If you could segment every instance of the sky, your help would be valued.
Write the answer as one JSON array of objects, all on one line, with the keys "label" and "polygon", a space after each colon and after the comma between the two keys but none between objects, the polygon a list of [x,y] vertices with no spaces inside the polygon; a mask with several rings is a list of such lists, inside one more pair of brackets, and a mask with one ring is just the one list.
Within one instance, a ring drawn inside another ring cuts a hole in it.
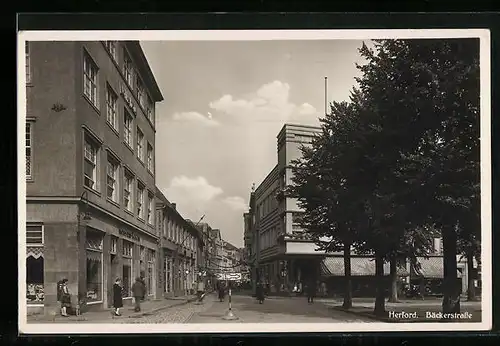
[{"label": "sky", "polygon": [[328,77],[327,102],[347,100],[359,73],[354,63],[363,63],[358,50],[363,41],[330,40],[318,41],[285,41],[142,41],[141,44],[164,98],[156,107],[156,184],[169,200],[177,204],[177,208],[183,216],[196,222],[205,214],[204,221],[221,230],[222,238],[238,247],[243,247],[243,213],[247,211],[252,183],[258,186],[277,162],[276,136],[285,123],[320,125],[318,120],[325,112],[325,76]]}]

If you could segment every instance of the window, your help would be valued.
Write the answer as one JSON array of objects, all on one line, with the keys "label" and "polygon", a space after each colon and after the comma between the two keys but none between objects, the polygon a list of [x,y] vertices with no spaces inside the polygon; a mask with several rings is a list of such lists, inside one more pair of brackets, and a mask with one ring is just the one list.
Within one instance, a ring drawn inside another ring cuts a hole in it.
[{"label": "window", "polygon": [[110,253],[112,254],[116,254],[117,252],[117,246],[118,238],[113,236],[111,238],[110,249]]},{"label": "window", "polygon": [[155,251],[153,250],[148,249],[147,268],[147,287],[148,295],[152,295],[154,293],[154,289],[155,285],[154,281],[155,265],[154,267],[155,261],[154,259],[155,255]]},{"label": "window", "polygon": [[137,196],[137,216],[142,219],[144,218],[143,203],[144,205],[144,186],[140,183],[138,183]]},{"label": "window", "polygon": [[98,147],[96,143],[91,140],[86,136],[84,146],[84,185],[94,190],[98,190],[97,177],[97,167]]},{"label": "window", "polygon": [[30,44],[27,42],[25,42],[25,56],[26,62],[25,60],[26,76],[26,83],[30,83],[31,81],[31,76],[30,57]]},{"label": "window", "polygon": [[98,95],[97,88],[97,78],[98,70],[97,66],[91,58],[87,53],[85,53],[83,62],[84,70],[84,94],[88,99],[94,106],[98,106],[97,93]]},{"label": "window", "polygon": [[145,107],[145,92],[143,84],[140,78],[137,75],[136,82],[136,95],[139,101],[140,106],[144,109]]},{"label": "window", "polygon": [[117,95],[109,85],[107,86],[106,95],[106,109],[107,121],[111,126],[114,130],[118,131],[117,103],[118,97]]},{"label": "window", "polygon": [[26,297],[28,304],[43,304],[44,298],[44,259],[43,255],[44,251],[43,244],[43,226],[40,224],[32,224],[28,223],[26,230],[26,241],[27,245],[26,250],[26,282],[27,286]]},{"label": "window", "polygon": [[125,170],[124,173],[124,205],[126,209],[127,210],[133,212],[133,202],[132,197],[133,185],[133,181],[134,179],[131,173]]},{"label": "window", "polygon": [[32,123],[28,122],[26,124],[25,144],[26,142],[26,176],[28,179],[32,178]]},{"label": "window", "polygon": [[132,257],[133,255],[133,245],[135,245],[131,242],[124,240],[123,243],[123,256],[128,257]]},{"label": "window", "polygon": [[103,286],[102,284],[103,272],[102,249],[103,238],[102,233],[88,229],[87,228],[86,241],[86,283],[87,288],[86,291],[86,295],[87,301],[102,301]]},{"label": "window", "polygon": [[117,42],[115,41],[105,41],[105,44],[106,48],[115,61],[117,60]]},{"label": "window", "polygon": [[133,82],[133,67],[132,62],[128,54],[125,51],[124,56],[124,75],[126,82],[130,85],[128,86],[132,86]]},{"label": "window", "polygon": [[148,142],[147,147],[147,167],[150,172],[152,172],[154,171],[153,158],[153,148]]},{"label": "window", "polygon": [[124,111],[124,138],[125,142],[128,146],[132,148],[133,146],[133,118],[130,114],[125,108]]},{"label": "window", "polygon": [[146,112],[147,117],[154,125],[154,111],[153,113],[154,108],[154,104],[149,96],[147,97]]},{"label": "window", "polygon": [[137,129],[137,156],[139,160],[144,161],[144,135],[138,126]]},{"label": "window", "polygon": [[154,210],[153,205],[153,201],[154,197],[152,194],[148,194],[148,198],[147,215],[147,222],[152,225],[154,224],[153,213]]},{"label": "window", "polygon": [[118,169],[119,165],[118,164],[113,158],[109,157],[108,156],[107,169],[107,198],[113,201],[118,203]]},{"label": "window", "polygon": [[41,225],[32,225],[28,224],[27,226],[26,235],[26,244],[29,246],[39,245],[43,245],[43,230]]}]

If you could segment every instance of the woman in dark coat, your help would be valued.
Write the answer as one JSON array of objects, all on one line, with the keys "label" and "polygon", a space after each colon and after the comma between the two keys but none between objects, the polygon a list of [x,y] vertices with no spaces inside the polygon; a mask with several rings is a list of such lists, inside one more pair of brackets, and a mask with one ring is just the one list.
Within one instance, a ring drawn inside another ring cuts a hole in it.
[{"label": "woman in dark coat", "polygon": [[114,313],[117,317],[121,315],[119,309],[123,307],[122,292],[123,291],[120,278],[117,278],[113,286],[113,301]]}]

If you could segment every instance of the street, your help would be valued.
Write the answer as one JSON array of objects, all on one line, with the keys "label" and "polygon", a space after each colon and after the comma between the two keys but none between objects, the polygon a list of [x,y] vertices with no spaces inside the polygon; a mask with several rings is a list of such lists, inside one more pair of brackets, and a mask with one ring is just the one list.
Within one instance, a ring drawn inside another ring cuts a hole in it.
[{"label": "street", "polygon": [[227,295],[224,302],[219,302],[216,296],[212,294],[206,297],[203,304],[190,303],[170,308],[151,315],[133,319],[116,320],[117,323],[195,323],[313,323],[335,323],[370,322],[370,319],[335,310],[320,302],[308,304],[306,299],[273,297],[267,298],[263,304],[259,304],[254,298],[246,295],[233,295],[232,300],[232,312],[239,318],[234,321],[227,321],[222,318],[228,310],[228,300]]}]

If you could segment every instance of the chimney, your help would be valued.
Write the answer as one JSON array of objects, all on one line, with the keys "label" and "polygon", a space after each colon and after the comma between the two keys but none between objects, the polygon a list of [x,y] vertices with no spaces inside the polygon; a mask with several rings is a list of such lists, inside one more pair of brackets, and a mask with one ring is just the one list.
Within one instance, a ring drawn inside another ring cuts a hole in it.
[{"label": "chimney", "polygon": [[176,203],[171,203],[173,209],[176,210]]}]

